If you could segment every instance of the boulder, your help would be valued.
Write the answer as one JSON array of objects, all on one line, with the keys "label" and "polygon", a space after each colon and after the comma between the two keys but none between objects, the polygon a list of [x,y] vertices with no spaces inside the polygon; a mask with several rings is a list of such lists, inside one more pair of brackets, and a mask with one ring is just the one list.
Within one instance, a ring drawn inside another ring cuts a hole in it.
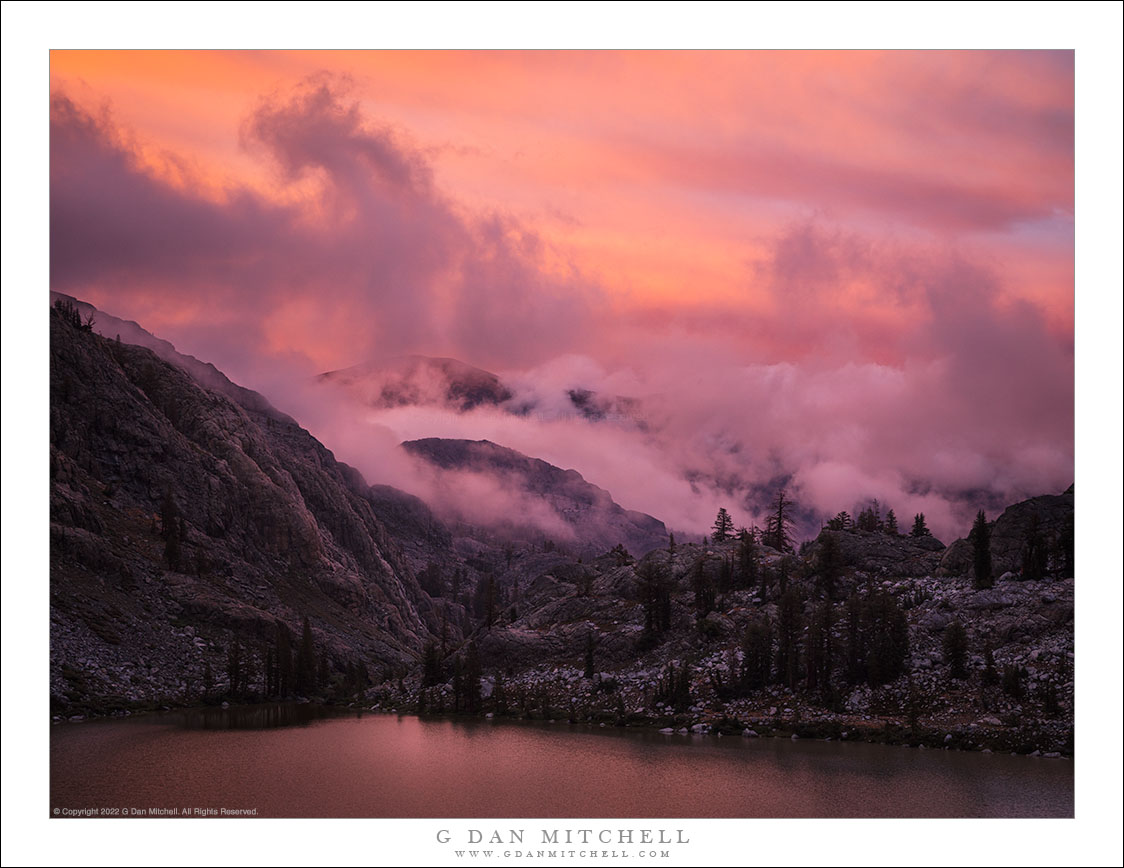
[{"label": "boulder", "polygon": [[1015,598],[1011,595],[998,588],[992,588],[975,592],[963,604],[965,608],[973,610],[1006,608],[1015,604]]}]

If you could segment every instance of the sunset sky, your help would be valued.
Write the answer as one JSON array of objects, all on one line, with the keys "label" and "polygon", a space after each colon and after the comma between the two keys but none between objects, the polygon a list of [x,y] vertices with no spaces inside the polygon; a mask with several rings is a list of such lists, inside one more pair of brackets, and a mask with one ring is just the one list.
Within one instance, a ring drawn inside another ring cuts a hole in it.
[{"label": "sunset sky", "polygon": [[[675,324],[735,343],[753,358],[789,358],[822,352],[825,335],[850,358],[900,362],[934,311],[924,296],[925,262],[971,268],[993,284],[983,306],[1031,306],[1063,344],[1073,328],[1074,55],[1070,52],[55,52],[52,56],[52,286],[127,308],[157,331],[213,330],[215,317],[245,325],[238,311],[268,299],[271,310],[247,334],[257,352],[296,351],[324,370],[352,363],[392,342],[423,351],[460,353],[484,364],[539,361],[558,347],[605,348],[606,335],[586,322],[647,331]],[[528,314],[556,335],[544,343],[540,327],[497,343],[496,334]],[[456,322],[464,304],[473,308],[470,334]],[[139,228],[159,244],[138,243]]]},{"label": "sunset sky", "polygon": [[[502,374],[661,398],[661,437],[608,441],[602,431],[575,445],[572,431],[512,430],[491,419],[429,421],[445,435],[487,436],[585,473],[625,503],[695,529],[712,516],[721,481],[684,508],[679,473],[705,468],[743,497],[745,485],[788,478],[808,508],[827,515],[874,496],[906,515],[924,509],[947,537],[975,506],[1061,489],[1073,482],[1074,318],[1074,55],[1071,51],[191,52],[55,51],[51,53],[51,286],[139,324],[287,407],[285,393],[316,373],[403,353],[452,356]],[[355,438],[296,415],[370,477],[381,470],[348,446]],[[395,438],[425,434],[415,421],[390,427]],[[657,464],[670,478],[651,483]]]}]

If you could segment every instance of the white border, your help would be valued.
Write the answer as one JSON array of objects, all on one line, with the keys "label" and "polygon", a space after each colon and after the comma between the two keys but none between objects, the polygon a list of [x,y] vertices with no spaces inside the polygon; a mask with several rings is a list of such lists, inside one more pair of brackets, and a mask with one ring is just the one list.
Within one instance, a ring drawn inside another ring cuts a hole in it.
[{"label": "white border", "polygon": [[8,2],[3,5],[3,367],[3,708],[3,860],[5,864],[198,864],[218,858],[235,864],[438,864],[444,859],[425,840],[441,823],[421,820],[206,823],[185,829],[157,821],[120,827],[110,823],[48,822],[47,728],[43,714],[47,668],[46,484],[47,402],[45,302],[47,283],[47,88],[49,47],[310,47],[545,48],[698,47],[1075,48],[1077,74],[1077,373],[1078,621],[1078,820],[1072,821],[687,821],[697,842],[684,864],[939,864],[1121,864],[1120,622],[1121,482],[1121,5],[1114,3],[895,3],[627,4],[623,3],[459,4],[38,3]]}]

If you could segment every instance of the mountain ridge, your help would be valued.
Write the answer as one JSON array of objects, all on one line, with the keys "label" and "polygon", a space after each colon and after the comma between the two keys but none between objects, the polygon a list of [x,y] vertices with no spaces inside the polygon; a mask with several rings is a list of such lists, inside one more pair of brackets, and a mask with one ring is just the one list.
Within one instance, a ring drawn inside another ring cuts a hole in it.
[{"label": "mountain ridge", "polygon": [[445,408],[461,414],[488,407],[517,417],[538,413],[551,417],[563,415],[575,416],[594,423],[632,424],[639,430],[645,430],[648,424],[642,417],[640,399],[604,394],[577,384],[562,387],[543,395],[534,390],[529,393],[498,375],[455,358],[409,354],[317,374],[316,382],[336,386],[362,406],[383,410],[412,406]]},{"label": "mountain ridge", "polygon": [[268,415],[281,421],[296,423],[294,419],[276,409],[263,395],[233,382],[213,364],[178,351],[172,343],[153,334],[132,320],[125,320],[108,313],[89,303],[52,289],[49,296],[52,304],[62,302],[72,305],[83,319],[89,319],[92,331],[106,338],[149,349],[163,360],[187,372],[196,382],[205,387],[220,392],[243,406]]},{"label": "mountain ridge", "polygon": [[[407,441],[400,445],[407,453],[442,471],[481,473],[495,477],[503,488],[519,492],[548,505],[572,530],[576,550],[588,554],[600,554],[619,544],[637,556],[667,544],[668,531],[663,522],[653,516],[619,506],[608,491],[586,480],[579,471],[560,467],[488,440],[472,440],[434,437]],[[461,516],[471,525],[472,518]]]}]

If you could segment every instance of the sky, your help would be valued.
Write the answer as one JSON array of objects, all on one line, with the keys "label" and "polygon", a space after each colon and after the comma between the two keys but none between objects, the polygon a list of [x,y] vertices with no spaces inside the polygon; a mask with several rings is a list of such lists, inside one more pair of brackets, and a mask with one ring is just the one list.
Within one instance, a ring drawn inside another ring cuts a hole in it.
[{"label": "sky", "polygon": [[[706,531],[720,505],[740,524],[755,522],[777,486],[787,485],[810,525],[876,498],[905,524],[919,511],[946,542],[965,534],[975,511],[1066,488],[1074,479],[1074,53],[1070,51],[449,51],[299,52],[52,51],[50,57],[50,286],[139,324],[271,398],[372,481],[418,487],[395,458],[398,440],[424,436],[485,437],[582,473],[623,503],[692,533]],[[566,416],[516,418],[502,412],[373,411],[336,403],[310,385],[315,374],[408,353],[456,357],[536,394],[576,387],[641,399],[643,426],[593,424]]]}]

